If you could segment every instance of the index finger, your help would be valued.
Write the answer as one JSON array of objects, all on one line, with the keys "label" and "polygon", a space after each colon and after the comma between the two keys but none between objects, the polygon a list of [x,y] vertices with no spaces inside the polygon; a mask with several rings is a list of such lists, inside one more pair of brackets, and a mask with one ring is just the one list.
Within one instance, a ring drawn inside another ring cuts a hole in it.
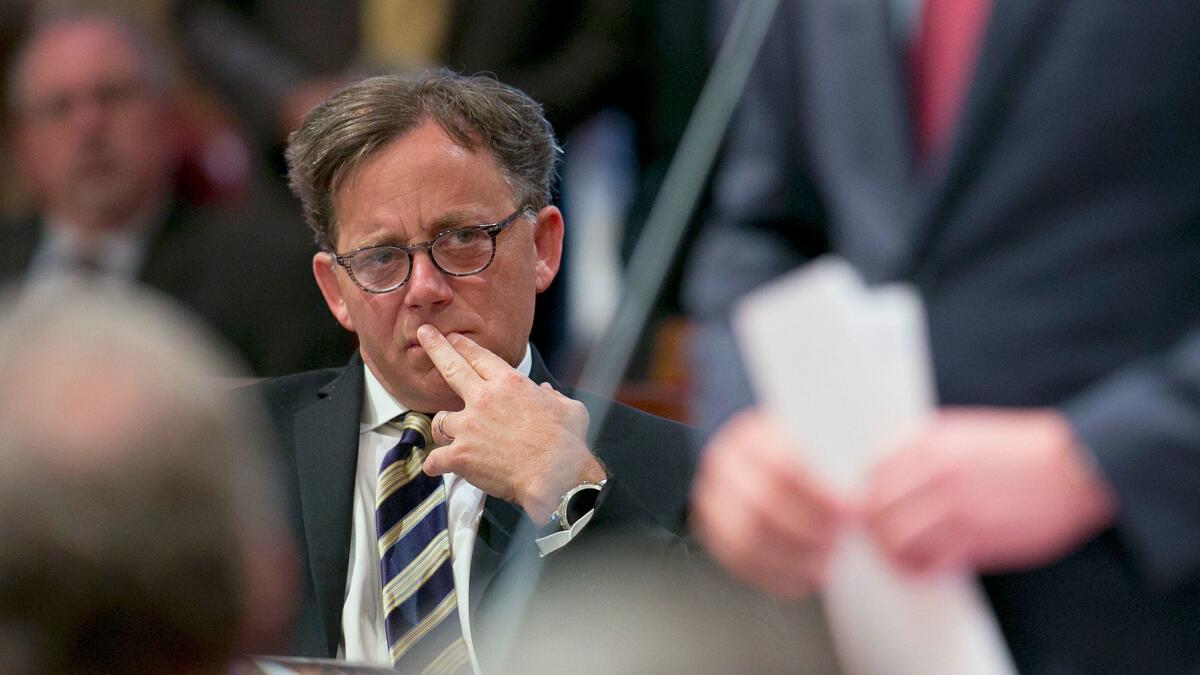
[{"label": "index finger", "polygon": [[435,327],[425,323],[417,329],[418,340],[435,367],[443,377],[454,392],[465,401],[469,398],[482,379],[473,367]]},{"label": "index finger", "polygon": [[485,380],[490,380],[506,373],[514,371],[513,367],[498,355],[481,346],[469,337],[456,333],[452,333],[446,338],[454,349],[469,362],[472,368]]}]

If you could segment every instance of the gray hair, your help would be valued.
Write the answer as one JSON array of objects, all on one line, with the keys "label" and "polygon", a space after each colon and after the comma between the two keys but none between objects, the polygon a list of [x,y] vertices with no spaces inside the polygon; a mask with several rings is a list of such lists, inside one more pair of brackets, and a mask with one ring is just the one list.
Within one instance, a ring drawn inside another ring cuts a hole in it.
[{"label": "gray hair", "polygon": [[213,667],[228,662],[247,611],[244,564],[254,545],[286,529],[279,519],[277,497],[269,478],[262,427],[211,373],[227,370],[226,356],[208,343],[209,331],[162,300],[124,290],[66,283],[0,306],[0,437],[0,611],[0,648],[7,639],[25,645],[24,652],[0,653],[0,671],[11,667],[27,672],[152,672],[165,667]]},{"label": "gray hair", "polygon": [[293,193],[301,200],[306,221],[313,231],[319,248],[334,250],[337,230],[332,198],[350,173],[386,145],[428,120],[437,123],[455,143],[470,151],[486,150],[495,157],[518,205],[539,209],[551,202],[556,160],[561,152],[541,106],[519,90],[487,76],[462,76],[445,69],[414,74],[372,77],[349,86],[309,112],[300,129],[291,134],[286,152],[289,180]]}]

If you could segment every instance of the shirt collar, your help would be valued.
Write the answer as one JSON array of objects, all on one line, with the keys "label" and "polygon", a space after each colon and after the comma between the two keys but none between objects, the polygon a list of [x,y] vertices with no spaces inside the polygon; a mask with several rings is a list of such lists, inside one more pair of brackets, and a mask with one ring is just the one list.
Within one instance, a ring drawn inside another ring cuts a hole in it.
[{"label": "shirt collar", "polygon": [[[400,415],[409,411],[410,407],[392,397],[364,361],[364,402],[360,419],[360,434],[375,430]],[[532,355],[530,346],[527,344],[523,358],[515,369],[527,378],[531,372]]]},{"label": "shirt collar", "polygon": [[86,244],[82,242],[77,228],[68,221],[53,214],[46,214],[44,221],[45,240],[40,251],[40,257],[31,268],[40,271],[59,271],[60,267],[77,256],[86,248],[104,272],[118,278],[135,279],[141,267],[147,242],[156,224],[162,221],[163,205],[156,203],[135,215],[124,225],[96,235]]}]

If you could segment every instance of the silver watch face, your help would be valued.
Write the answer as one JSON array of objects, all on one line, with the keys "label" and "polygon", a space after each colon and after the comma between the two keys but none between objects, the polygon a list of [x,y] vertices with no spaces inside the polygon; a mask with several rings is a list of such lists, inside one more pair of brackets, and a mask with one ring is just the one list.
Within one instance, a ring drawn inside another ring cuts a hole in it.
[{"label": "silver watch face", "polygon": [[[563,530],[569,529],[579,517],[591,510],[594,505],[596,498],[602,489],[603,483],[594,483],[588,482],[576,486],[565,493],[561,499],[558,507],[552,517],[558,522],[559,527]],[[570,517],[572,513],[577,513],[581,510],[578,506],[571,508],[582,499],[590,499],[590,505],[575,518]]]}]

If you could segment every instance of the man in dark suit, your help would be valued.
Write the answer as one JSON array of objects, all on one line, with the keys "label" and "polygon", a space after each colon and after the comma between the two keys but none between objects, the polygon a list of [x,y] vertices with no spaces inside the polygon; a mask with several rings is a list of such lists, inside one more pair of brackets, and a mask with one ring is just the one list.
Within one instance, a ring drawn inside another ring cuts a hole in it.
[{"label": "man in dark suit", "polygon": [[[979,571],[1019,668],[1026,673],[1191,672],[1200,661],[1200,337],[1200,114],[1200,6],[1183,0],[1152,3],[1041,2],[1034,0],[862,3],[810,0],[782,4],[717,187],[718,212],[693,263],[688,297],[705,324],[699,345],[707,413],[719,421],[751,400],[726,317],[734,298],[820,252],[823,238],[873,283],[903,280],[919,289],[926,304],[938,390],[944,409],[872,473],[857,511],[887,557],[913,571],[965,566]],[[713,552],[738,574],[781,595],[803,595],[818,582],[830,540],[850,509],[811,480],[776,426],[756,412],[728,422],[710,443],[696,492],[701,529]],[[711,480],[738,466],[739,487]]]},{"label": "man in dark suit", "polygon": [[[493,79],[440,73],[369,79],[347,88],[311,111],[287,151],[292,186],[325,249],[313,257],[312,270],[334,317],[360,338],[360,354],[343,369],[308,372],[267,382],[260,387],[283,448],[293,524],[304,553],[305,590],[292,647],[295,653],[390,665],[414,672],[432,663],[447,671],[505,672],[630,669],[724,669],[774,653],[776,633],[721,585],[687,588],[701,562],[689,556],[680,538],[693,462],[684,427],[618,406],[599,430],[590,429],[590,415],[611,403],[560,389],[528,342],[535,300],[559,271],[563,218],[549,200],[558,146],[537,102]],[[689,634],[680,628],[696,617],[727,617],[738,630]],[[388,511],[396,500],[408,503],[396,526]]]},{"label": "man in dark suit", "polygon": [[286,225],[260,212],[271,210],[258,202],[237,216],[192,206],[176,191],[175,174],[180,162],[178,124],[168,64],[134,28],[113,15],[64,15],[37,25],[16,58],[7,103],[12,114],[16,155],[38,205],[37,217],[0,230],[0,281],[22,282],[69,273],[141,283],[168,293],[189,306],[239,348],[257,375],[277,374],[341,362],[349,351],[344,333],[330,320],[307,278],[307,260],[312,252],[293,238],[279,236]]}]

